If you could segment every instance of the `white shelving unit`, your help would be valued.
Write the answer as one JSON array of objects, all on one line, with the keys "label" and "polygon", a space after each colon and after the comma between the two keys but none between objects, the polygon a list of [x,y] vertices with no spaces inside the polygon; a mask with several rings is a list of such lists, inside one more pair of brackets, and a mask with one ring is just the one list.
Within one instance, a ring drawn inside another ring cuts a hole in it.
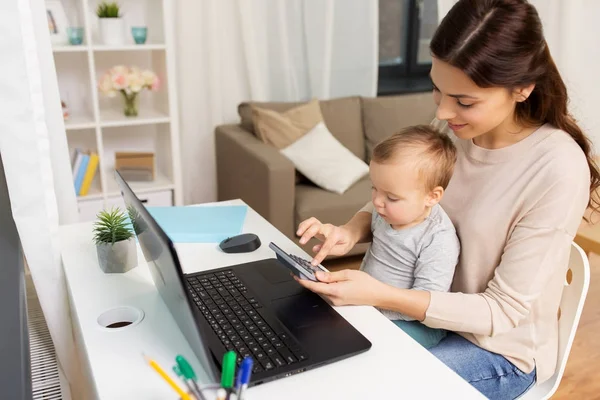
[{"label": "white shelving unit", "polygon": [[[98,28],[98,19],[95,13],[99,0],[62,0],[70,24],[84,27],[84,41],[82,45],[61,44],[53,47],[54,58],[61,97],[69,109],[70,117],[65,122],[69,150],[77,148],[98,152],[99,158],[99,167],[88,195],[77,197],[81,221],[93,220],[97,212],[104,208],[123,204],[114,176],[115,153],[121,151],[155,152],[155,179],[150,182],[130,182],[131,187],[146,204],[152,206],[183,205],[181,178],[180,152],[175,67],[173,13],[171,0],[123,0],[118,1],[123,11],[126,28],[123,33],[126,40],[122,46],[108,46],[101,43]],[[107,98],[97,91],[97,82],[104,73],[115,65],[136,66],[154,71],[162,82],[157,92],[144,91],[139,94],[139,115],[135,117],[126,117],[123,112],[123,100],[119,94],[116,98]],[[131,26],[148,26],[148,37],[146,43],[139,45],[134,43],[131,33]]]}]

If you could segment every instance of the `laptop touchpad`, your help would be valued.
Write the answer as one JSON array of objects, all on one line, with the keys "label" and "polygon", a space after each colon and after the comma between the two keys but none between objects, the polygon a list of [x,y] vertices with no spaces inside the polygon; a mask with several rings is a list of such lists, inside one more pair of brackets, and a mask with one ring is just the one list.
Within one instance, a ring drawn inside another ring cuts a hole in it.
[{"label": "laptop touchpad", "polygon": [[271,263],[267,264],[259,265],[256,268],[259,272],[269,283],[273,284],[277,284],[290,281],[293,281],[293,277],[291,276],[291,272],[282,266],[276,266]]},{"label": "laptop touchpad", "polygon": [[272,306],[280,320],[290,329],[299,329],[318,324],[322,324],[332,318],[330,307],[316,295],[312,294],[301,294],[272,300]]}]

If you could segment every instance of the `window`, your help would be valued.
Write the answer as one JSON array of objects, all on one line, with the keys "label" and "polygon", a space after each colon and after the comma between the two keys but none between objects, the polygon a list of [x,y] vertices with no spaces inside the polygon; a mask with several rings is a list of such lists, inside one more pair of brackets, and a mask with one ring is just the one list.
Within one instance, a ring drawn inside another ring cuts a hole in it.
[{"label": "window", "polygon": [[431,65],[431,57],[429,51],[429,43],[438,25],[437,6],[437,0],[379,0],[379,66],[378,95],[385,95],[403,93],[428,91],[432,89],[431,83],[428,76]]}]

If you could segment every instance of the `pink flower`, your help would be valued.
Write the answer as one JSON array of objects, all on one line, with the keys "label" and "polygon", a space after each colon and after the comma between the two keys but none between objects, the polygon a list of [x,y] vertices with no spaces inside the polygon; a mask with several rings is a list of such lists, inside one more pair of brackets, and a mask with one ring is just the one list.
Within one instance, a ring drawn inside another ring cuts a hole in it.
[{"label": "pink flower", "polygon": [[156,76],[155,76],[150,88],[153,92],[154,91],[158,90],[160,85],[160,81],[158,77]]},{"label": "pink flower", "polygon": [[112,75],[112,81],[115,89],[118,90],[122,90],[128,87],[129,83],[126,75],[124,74],[117,73]]},{"label": "pink flower", "polygon": [[133,93],[138,93],[145,89],[156,91],[160,85],[160,81],[154,72],[147,70],[142,70],[138,67],[134,66],[117,65],[112,68],[101,77],[98,83],[98,88],[100,92],[111,97],[115,96],[120,91],[130,94]]},{"label": "pink flower", "polygon": [[110,97],[114,97],[115,93],[116,94],[111,78],[109,74],[105,74],[100,80],[98,84],[98,89],[104,94]]}]

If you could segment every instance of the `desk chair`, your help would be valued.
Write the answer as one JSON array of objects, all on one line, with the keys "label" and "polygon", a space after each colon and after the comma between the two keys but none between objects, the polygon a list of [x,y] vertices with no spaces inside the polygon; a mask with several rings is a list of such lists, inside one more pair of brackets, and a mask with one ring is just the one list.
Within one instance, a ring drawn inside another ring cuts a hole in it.
[{"label": "desk chair", "polygon": [[569,353],[571,349],[588,290],[590,278],[590,270],[588,258],[580,246],[573,242],[571,248],[570,260],[562,296],[558,315],[559,323],[559,342],[557,368],[553,376],[543,384],[532,387],[520,400],[544,400],[548,399],[555,393],[558,388],[566,366]]}]

